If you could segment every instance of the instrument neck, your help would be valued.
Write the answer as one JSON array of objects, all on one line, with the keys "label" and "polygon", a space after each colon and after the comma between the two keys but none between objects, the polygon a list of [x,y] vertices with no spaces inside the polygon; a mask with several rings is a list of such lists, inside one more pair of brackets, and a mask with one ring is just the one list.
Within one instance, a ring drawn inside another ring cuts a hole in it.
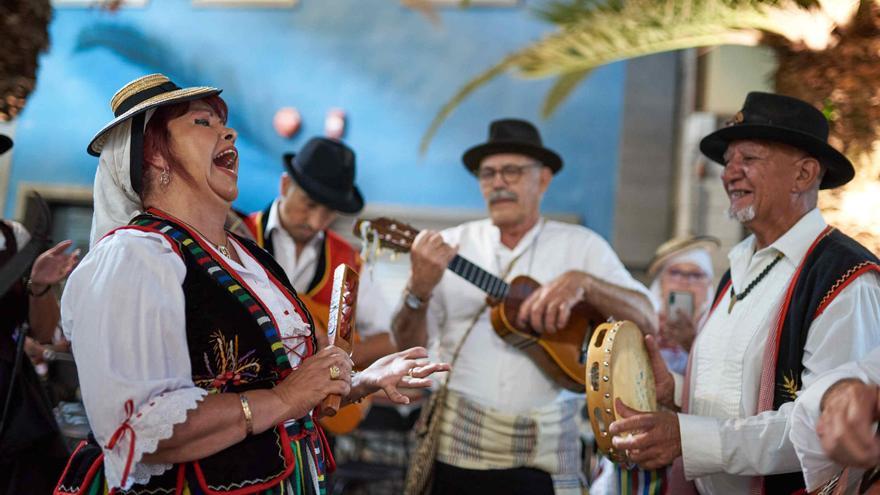
[{"label": "instrument neck", "polygon": [[509,285],[502,279],[486,271],[470,261],[456,254],[448,265],[449,269],[481,289],[495,299],[504,299],[509,290]]}]

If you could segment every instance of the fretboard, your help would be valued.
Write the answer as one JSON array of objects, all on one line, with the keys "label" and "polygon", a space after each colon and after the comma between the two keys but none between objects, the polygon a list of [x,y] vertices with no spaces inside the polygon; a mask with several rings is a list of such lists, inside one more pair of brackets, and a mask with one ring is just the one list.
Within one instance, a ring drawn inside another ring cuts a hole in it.
[{"label": "fretboard", "polygon": [[447,267],[457,274],[478,287],[494,298],[498,299],[502,299],[506,296],[510,286],[502,279],[486,271],[470,261],[456,254]]}]

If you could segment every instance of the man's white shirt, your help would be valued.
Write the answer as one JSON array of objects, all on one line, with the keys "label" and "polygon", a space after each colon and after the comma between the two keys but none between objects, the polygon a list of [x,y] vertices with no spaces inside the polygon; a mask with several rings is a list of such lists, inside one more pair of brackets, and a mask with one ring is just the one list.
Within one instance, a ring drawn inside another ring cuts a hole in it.
[{"label": "man's white shirt", "polygon": [[[801,467],[789,437],[789,417],[794,403],[785,404],[777,411],[769,411],[756,415],[764,352],[769,331],[773,326],[784,294],[795,271],[813,242],[827,225],[818,210],[814,209],[769,247],[755,251],[755,236],[750,236],[732,249],[729,255],[733,288],[740,294],[780,252],[785,257],[728,313],[730,290],[721,295],[720,302],[698,335],[692,351],[689,411],[679,417],[685,473],[688,479],[696,478],[697,488],[704,494],[745,494],[749,492],[750,476],[800,471]],[[880,306],[880,279],[873,273],[859,277],[844,289],[811,325],[804,349],[803,388],[809,388],[817,374],[862,356],[880,342],[877,311]]]}]

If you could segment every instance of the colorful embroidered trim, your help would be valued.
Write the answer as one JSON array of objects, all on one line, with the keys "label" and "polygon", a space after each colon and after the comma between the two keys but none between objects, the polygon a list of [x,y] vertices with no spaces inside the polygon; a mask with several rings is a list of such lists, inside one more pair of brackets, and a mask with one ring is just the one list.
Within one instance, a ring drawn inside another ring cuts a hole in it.
[{"label": "colorful embroidered trim", "polygon": [[283,369],[290,369],[291,365],[287,356],[285,348],[280,338],[280,333],[271,317],[250,293],[245,289],[187,233],[175,227],[166,221],[143,218],[134,220],[131,225],[152,229],[172,238],[189,251],[197,262],[218,284],[229,292],[245,306],[261,329],[272,350],[275,357],[276,364]]}]

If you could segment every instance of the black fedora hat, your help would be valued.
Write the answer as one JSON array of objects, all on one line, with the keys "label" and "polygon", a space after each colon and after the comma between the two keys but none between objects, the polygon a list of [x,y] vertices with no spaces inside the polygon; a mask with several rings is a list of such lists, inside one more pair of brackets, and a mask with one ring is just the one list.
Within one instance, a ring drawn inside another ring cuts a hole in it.
[{"label": "black fedora hat", "polygon": [[12,139],[5,135],[0,134],[0,155],[1,155],[13,147],[13,143]]},{"label": "black fedora hat", "polygon": [[503,119],[493,121],[489,128],[489,136],[487,142],[473,147],[467,150],[462,157],[464,164],[472,173],[476,173],[477,169],[484,158],[491,155],[501,153],[518,153],[533,157],[552,170],[555,175],[562,167],[562,160],[558,154],[543,146],[540,134],[534,125],[524,120],[516,119]]},{"label": "black fedora hat", "polygon": [[830,189],[844,185],[854,177],[854,167],[844,155],[827,143],[829,128],[827,120],[821,111],[808,103],[793,97],[761,92],[751,92],[747,96],[741,111],[737,113],[727,126],[708,135],[701,140],[700,149],[704,155],[723,165],[725,153],[729,143],[736,140],[753,139],[764,140],[783,143],[805,151],[820,162],[827,169],[819,188]]},{"label": "black fedora hat", "polygon": [[316,137],[309,140],[298,154],[288,153],[284,155],[283,160],[287,171],[297,184],[304,189],[311,199],[334,210],[345,213],[356,213],[363,209],[364,199],[354,183],[355,173],[355,154],[349,147],[338,141],[321,137]]}]

